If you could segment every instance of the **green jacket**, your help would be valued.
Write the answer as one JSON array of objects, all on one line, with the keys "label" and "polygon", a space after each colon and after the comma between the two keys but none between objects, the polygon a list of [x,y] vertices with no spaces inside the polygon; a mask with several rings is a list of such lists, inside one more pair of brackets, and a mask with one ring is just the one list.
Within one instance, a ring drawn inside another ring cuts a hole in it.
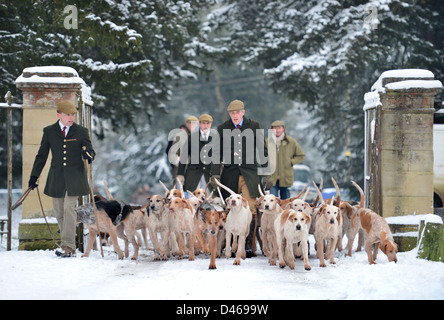
[{"label": "green jacket", "polygon": [[[235,192],[238,192],[238,187],[239,175],[243,176],[249,191],[251,197],[260,197],[258,189],[258,185],[260,185],[260,177],[258,169],[266,165],[267,150],[265,144],[264,132],[260,127],[259,123],[250,119],[244,117],[242,126],[239,133],[242,139],[242,143],[239,143],[237,130],[230,119],[217,127],[218,132],[220,136],[221,161],[223,162],[223,169],[220,182]],[[213,175],[218,175],[220,171],[220,165],[213,165],[212,170]],[[227,138],[226,133],[231,133],[231,143],[223,140]],[[229,195],[225,190],[221,189],[224,198]],[[224,129],[226,134],[224,136]]]},{"label": "green jacket", "polygon": [[87,129],[75,123],[70,127],[66,139],[63,135],[58,122],[43,129],[43,134],[40,146],[33,165],[31,176],[39,177],[46,163],[50,150],[52,155],[51,165],[49,171],[44,191],[45,194],[54,198],[60,198],[64,197],[67,190],[69,196],[77,196],[86,195],[90,193],[86,169],[84,163],[82,156],[82,148],[84,145],[94,159],[95,155]]},{"label": "green jacket", "polygon": [[[268,150],[274,149],[277,152],[269,152],[270,160],[277,164],[274,172],[272,175],[273,186],[276,185],[276,182],[279,178],[279,187],[289,187],[293,185],[294,177],[293,165],[297,164],[301,162],[305,159],[305,155],[302,149],[295,139],[285,134],[280,146],[279,151],[277,151],[277,147],[274,140],[270,138],[267,139],[267,144]],[[274,154],[276,155],[276,160],[271,156]]]}]

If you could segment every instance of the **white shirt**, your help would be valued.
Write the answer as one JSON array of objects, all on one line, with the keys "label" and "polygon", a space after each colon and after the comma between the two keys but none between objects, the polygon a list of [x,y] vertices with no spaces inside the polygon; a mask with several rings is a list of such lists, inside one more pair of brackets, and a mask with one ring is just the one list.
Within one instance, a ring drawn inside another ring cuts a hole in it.
[{"label": "white shirt", "polygon": [[201,136],[201,138],[202,136],[201,141],[208,141],[209,136],[210,132],[205,132],[201,130],[200,129]]},{"label": "white shirt", "polygon": [[71,127],[63,125],[59,119],[59,124],[63,134],[63,128],[66,127],[65,132],[65,137],[67,136],[70,128]]}]

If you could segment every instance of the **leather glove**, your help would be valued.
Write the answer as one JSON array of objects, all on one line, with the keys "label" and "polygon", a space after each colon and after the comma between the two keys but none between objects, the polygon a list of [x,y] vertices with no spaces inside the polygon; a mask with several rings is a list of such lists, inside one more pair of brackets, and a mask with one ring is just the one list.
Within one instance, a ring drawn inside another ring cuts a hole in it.
[{"label": "leather glove", "polygon": [[31,176],[28,183],[28,187],[30,187],[32,191],[33,190],[38,186],[36,183],[38,179],[38,177],[32,176]]},{"label": "leather glove", "polygon": [[82,150],[82,157],[84,160],[88,160],[88,163],[91,163],[92,161],[92,156],[90,155],[90,151],[86,149],[84,150]]},{"label": "leather glove", "polygon": [[272,176],[265,176],[263,177],[264,189],[269,190],[273,187],[273,181]]}]

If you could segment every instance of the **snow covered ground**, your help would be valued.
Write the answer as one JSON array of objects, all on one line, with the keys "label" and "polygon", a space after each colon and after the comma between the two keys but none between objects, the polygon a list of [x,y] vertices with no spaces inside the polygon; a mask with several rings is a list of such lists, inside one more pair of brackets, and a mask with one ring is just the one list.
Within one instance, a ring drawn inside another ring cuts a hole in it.
[{"label": "snow covered ground", "polygon": [[[103,259],[98,251],[93,252],[89,258],[82,258],[80,253],[74,258],[58,258],[53,251],[18,251],[16,239],[12,251],[5,251],[6,242],[4,238],[0,248],[0,300],[11,299],[42,299],[49,300],[88,299],[144,299],[189,300],[239,300],[358,299],[444,299],[444,263],[428,261],[416,258],[416,249],[409,252],[398,254],[398,263],[389,263],[384,254],[379,251],[377,265],[369,265],[365,252],[354,253],[352,257],[346,257],[345,252],[336,254],[337,265],[328,264],[326,268],[319,268],[319,261],[315,256],[312,237],[310,261],[312,271],[304,271],[302,260],[297,262],[295,270],[268,265],[267,258],[260,256],[242,261],[240,266],[233,266],[234,259],[221,258],[216,261],[217,270],[208,270],[209,256],[200,255],[193,261],[172,259],[168,261],[153,261],[153,251],[141,250],[138,262],[127,259],[119,261],[111,248],[105,248],[105,255]],[[16,238],[17,233],[15,229],[13,237]]]}]

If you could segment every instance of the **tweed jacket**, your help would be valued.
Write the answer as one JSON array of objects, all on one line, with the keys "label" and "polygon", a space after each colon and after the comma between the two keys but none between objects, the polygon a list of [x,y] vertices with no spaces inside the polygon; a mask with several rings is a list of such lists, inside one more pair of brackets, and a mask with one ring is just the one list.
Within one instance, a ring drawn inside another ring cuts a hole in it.
[{"label": "tweed jacket", "polygon": [[[279,187],[289,187],[293,185],[294,177],[293,165],[297,164],[301,162],[305,159],[305,155],[302,149],[298,143],[295,139],[286,134],[282,141],[278,150],[274,138],[267,138],[267,146],[268,150],[272,150],[269,148],[273,148],[277,151],[274,153],[270,152],[270,160],[276,164],[276,169],[272,175],[273,186],[276,185],[276,181],[279,180]],[[275,158],[272,157],[273,154]]]},{"label": "tweed jacket", "polygon": [[77,196],[86,195],[90,193],[86,169],[84,163],[82,156],[82,148],[84,145],[94,159],[95,155],[87,129],[75,123],[70,128],[66,137],[64,137],[58,122],[43,129],[43,134],[40,146],[33,165],[31,176],[39,177],[46,163],[50,150],[52,155],[51,163],[44,191],[45,194],[54,198],[60,198],[64,197],[67,191],[69,196]]},{"label": "tweed jacket", "polygon": [[[183,175],[185,180],[184,185],[184,191],[188,190],[192,192],[196,189],[203,174],[207,183],[208,183],[211,175],[211,171],[213,163],[213,152],[219,145],[214,143],[213,139],[217,139],[213,133],[217,134],[216,130],[212,129],[207,141],[202,140],[201,131],[197,130],[189,135],[185,144],[187,148],[182,149],[181,158],[178,168],[178,175]],[[211,186],[208,187],[211,191]]]},{"label": "tweed jacket", "polygon": [[[235,192],[238,192],[238,188],[239,176],[242,175],[246,183],[251,197],[260,197],[258,189],[258,185],[260,185],[260,177],[258,171],[259,168],[266,165],[266,158],[268,154],[265,142],[263,131],[260,127],[259,123],[244,116],[241,129],[236,129],[231,119],[218,126],[218,131],[220,138],[221,160],[223,169],[220,182]],[[212,171],[213,175],[220,173],[220,166],[213,165]],[[228,196],[228,192],[222,191],[224,197]],[[231,139],[231,143],[224,140]],[[250,139],[253,134],[253,140]],[[227,135],[231,133],[231,137]]]}]

